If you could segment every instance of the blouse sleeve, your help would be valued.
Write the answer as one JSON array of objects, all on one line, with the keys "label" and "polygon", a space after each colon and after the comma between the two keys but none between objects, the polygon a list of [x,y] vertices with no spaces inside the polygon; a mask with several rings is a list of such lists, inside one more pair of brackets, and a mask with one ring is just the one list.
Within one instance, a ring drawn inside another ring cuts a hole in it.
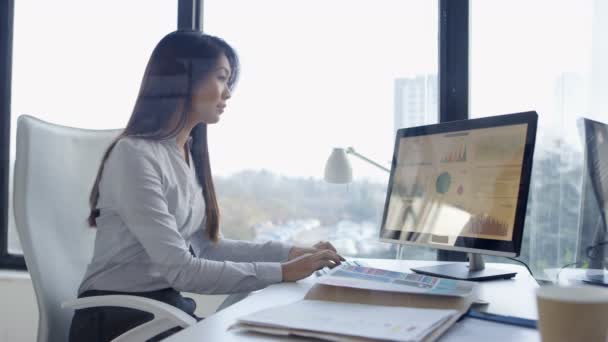
[{"label": "blouse sleeve", "polygon": [[162,185],[162,170],[160,164],[151,151],[140,148],[130,142],[123,139],[116,145],[112,155],[114,162],[105,166],[110,168],[107,174],[113,177],[112,190],[119,214],[129,230],[141,244],[156,268],[172,287],[180,291],[211,294],[243,292],[256,290],[282,280],[281,264],[274,262],[239,262],[212,260],[195,257],[191,255],[184,239],[178,231],[174,216],[169,211]]},{"label": "blouse sleeve", "polygon": [[211,260],[228,260],[236,262],[249,262],[253,261],[264,262],[282,262],[287,261],[292,246],[277,241],[255,242],[227,239],[220,235],[218,242],[214,244],[209,238],[206,231],[198,230],[191,239],[193,249],[199,257]]}]

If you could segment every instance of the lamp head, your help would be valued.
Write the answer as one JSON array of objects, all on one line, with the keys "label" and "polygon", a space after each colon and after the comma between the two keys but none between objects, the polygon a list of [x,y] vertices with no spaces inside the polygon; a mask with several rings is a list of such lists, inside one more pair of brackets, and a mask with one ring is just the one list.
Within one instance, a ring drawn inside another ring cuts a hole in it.
[{"label": "lamp head", "polygon": [[339,184],[346,184],[352,182],[353,177],[352,172],[352,168],[344,148],[334,148],[331,154],[326,163],[325,168],[324,178],[326,182],[330,183]]}]

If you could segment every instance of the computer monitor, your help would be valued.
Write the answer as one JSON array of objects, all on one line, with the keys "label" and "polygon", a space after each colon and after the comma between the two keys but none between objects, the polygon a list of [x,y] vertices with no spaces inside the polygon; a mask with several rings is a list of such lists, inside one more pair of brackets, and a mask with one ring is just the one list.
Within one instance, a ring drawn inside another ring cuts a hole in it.
[{"label": "computer monitor", "polygon": [[516,257],[520,252],[526,212],[538,116],[535,111],[451,122],[432,125],[401,129],[397,131],[389,183],[380,233],[380,241],[402,244],[408,244],[469,253],[469,264],[455,263],[411,269],[419,273],[455,279],[482,280],[513,277],[516,273],[485,268],[481,254]]},{"label": "computer monitor", "polygon": [[586,118],[581,118],[578,122],[584,148],[584,157],[579,225],[579,238],[577,244],[577,257],[576,262],[580,264],[587,263],[589,268],[583,281],[593,284],[608,286],[608,276],[604,270],[608,265],[608,234],[607,221],[608,199],[608,125],[603,123]]}]

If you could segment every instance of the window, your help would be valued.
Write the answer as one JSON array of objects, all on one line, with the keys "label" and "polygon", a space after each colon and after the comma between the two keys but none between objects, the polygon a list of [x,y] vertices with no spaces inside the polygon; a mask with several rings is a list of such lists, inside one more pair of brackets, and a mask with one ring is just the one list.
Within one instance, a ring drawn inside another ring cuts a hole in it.
[{"label": "window", "polygon": [[[99,129],[124,127],[131,113],[147,61],[156,43],[166,34],[176,29],[177,6],[175,1],[164,1],[152,2],[144,0],[86,2],[75,0],[58,0],[54,1],[15,1],[14,19],[11,130],[10,184],[9,197],[12,202],[12,171],[14,166],[16,122],[19,115],[28,114],[53,123],[78,127]],[[9,215],[8,248],[10,254],[20,254],[21,250],[15,229],[11,203]]]},{"label": "window", "polygon": [[[355,182],[347,186],[327,184],[322,180],[324,165],[333,147],[352,146],[361,153],[382,163],[390,163],[396,128],[437,122],[438,2],[422,0],[368,1],[349,1],[207,0],[204,4],[204,31],[224,38],[238,50],[242,64],[242,76],[221,122],[210,130],[211,157],[222,214],[222,230],[227,237],[247,239],[276,239],[304,244],[312,243],[320,239],[332,241],[344,254],[366,257],[395,257],[395,246],[376,242],[384,204],[388,173],[352,158]],[[412,247],[410,257],[434,257],[434,251],[424,255]]]},{"label": "window", "polygon": [[536,109],[539,114],[539,122],[531,188],[521,258],[527,261],[541,278],[543,269],[558,267],[575,261],[580,217],[582,166],[583,157],[576,119],[583,116],[608,123],[608,102],[605,93],[608,88],[608,69],[604,66],[608,50],[608,25],[603,19],[608,13],[608,3],[600,0],[588,0],[575,2],[547,0],[527,1],[471,0],[471,47],[470,51],[471,81],[471,117],[477,117]]}]

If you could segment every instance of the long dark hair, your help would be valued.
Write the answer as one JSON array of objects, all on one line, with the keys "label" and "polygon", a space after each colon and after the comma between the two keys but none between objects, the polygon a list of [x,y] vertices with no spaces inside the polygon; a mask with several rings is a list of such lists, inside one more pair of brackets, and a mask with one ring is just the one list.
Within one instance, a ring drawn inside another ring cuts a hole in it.
[{"label": "long dark hair", "polygon": [[[132,114],[126,128],[110,145],[105,152],[89,197],[90,211],[88,222],[90,226],[95,227],[99,210],[97,206],[99,195],[99,184],[105,163],[116,144],[122,137],[134,137],[153,140],[163,140],[173,138],[183,129],[187,122],[187,117],[191,104],[192,92],[195,85],[206,78],[216,66],[222,54],[226,56],[232,69],[227,85],[232,88],[238,79],[239,65],[238,58],[233,48],[221,39],[195,31],[175,31],[164,37],[155,48],[149,60]],[[200,123],[191,130],[192,141],[191,146],[192,158],[205,202],[205,225],[211,240],[217,241],[219,228],[219,210],[210,165],[207,136],[207,124]]]}]

